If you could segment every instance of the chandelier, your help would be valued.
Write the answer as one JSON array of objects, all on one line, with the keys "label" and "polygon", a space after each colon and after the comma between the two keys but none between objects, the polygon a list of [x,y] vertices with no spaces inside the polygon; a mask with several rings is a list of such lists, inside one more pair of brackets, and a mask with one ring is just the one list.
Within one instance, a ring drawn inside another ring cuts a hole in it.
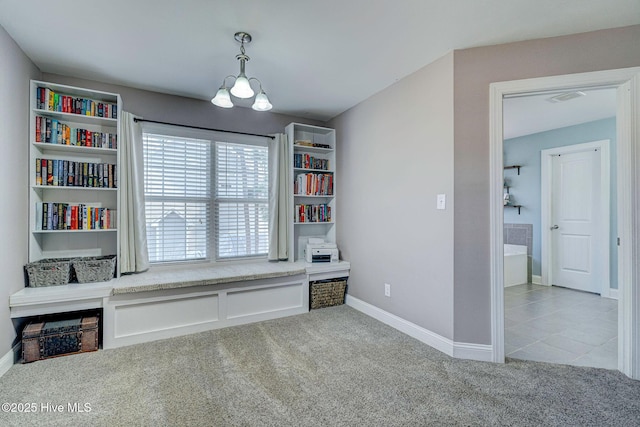
[{"label": "chandelier", "polygon": [[[248,78],[245,73],[245,67],[246,63],[250,58],[245,53],[244,43],[250,43],[252,39],[251,35],[245,32],[237,32],[234,36],[236,41],[240,42],[240,53],[236,57],[240,62],[240,72],[238,76],[228,75],[223,81],[222,85],[211,102],[215,105],[224,108],[232,108],[234,105],[231,99],[231,95],[238,98],[245,99],[253,97],[255,93],[251,86],[252,81],[258,82],[259,87],[259,91],[255,98],[252,108],[257,111],[267,111],[271,109],[272,105],[269,101],[266,94],[262,88],[261,82],[257,78],[253,77]],[[234,79],[234,83],[230,90],[226,83],[229,78]]]}]

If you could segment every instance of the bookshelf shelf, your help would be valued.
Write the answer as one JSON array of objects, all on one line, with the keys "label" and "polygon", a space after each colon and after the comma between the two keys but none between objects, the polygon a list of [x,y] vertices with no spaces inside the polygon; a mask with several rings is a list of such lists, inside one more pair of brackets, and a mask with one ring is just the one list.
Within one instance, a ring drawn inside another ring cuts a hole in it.
[{"label": "bookshelf shelf", "polygon": [[93,192],[98,191],[98,192],[102,191],[109,192],[117,192],[119,188],[105,188],[93,187],[71,186],[54,186],[34,185],[31,187],[35,190],[61,190],[84,191],[88,191]]},{"label": "bookshelf shelf", "polygon": [[324,153],[329,154],[335,151],[331,148],[324,148],[320,147],[306,146],[294,144],[293,146],[294,150],[296,153],[301,152]]},{"label": "bookshelf shelf", "polygon": [[294,170],[296,172],[302,172],[321,173],[334,173],[334,171],[332,170],[317,169],[299,168],[295,167]]},{"label": "bookshelf shelf", "polygon": [[69,233],[73,234],[78,233],[90,233],[113,232],[117,232],[117,229],[100,229],[78,230],[33,230],[32,233],[39,234],[65,234]]},{"label": "bookshelf shelf", "polygon": [[33,111],[37,115],[54,118],[59,118],[60,120],[82,124],[96,125],[116,127],[117,125],[117,119],[109,118],[106,117],[90,116],[78,114],[55,111],[51,111],[34,108]]},{"label": "bookshelf shelf", "polygon": [[[120,154],[118,148],[119,115],[122,103],[118,94],[33,80],[30,84],[29,179],[29,263],[48,258],[119,255],[119,233],[117,228],[105,228],[117,224],[118,196],[118,182]],[[100,225],[76,229],[82,226],[78,221],[89,221]],[[60,184],[64,183],[73,185],[41,185],[52,180]],[[65,229],[56,229],[62,224]]]},{"label": "bookshelf shelf", "polygon": [[298,194],[294,194],[294,197],[299,198],[318,198],[322,199],[333,198],[336,196],[332,195],[316,195]]},{"label": "bookshelf shelf", "polygon": [[78,146],[62,144],[56,144],[36,142],[32,142],[32,144],[35,148],[41,151],[59,152],[66,153],[80,153],[93,154],[118,155],[118,150],[116,149]]},{"label": "bookshelf shelf", "polygon": [[332,221],[317,221],[315,222],[294,222],[295,225],[331,225],[335,223]]}]

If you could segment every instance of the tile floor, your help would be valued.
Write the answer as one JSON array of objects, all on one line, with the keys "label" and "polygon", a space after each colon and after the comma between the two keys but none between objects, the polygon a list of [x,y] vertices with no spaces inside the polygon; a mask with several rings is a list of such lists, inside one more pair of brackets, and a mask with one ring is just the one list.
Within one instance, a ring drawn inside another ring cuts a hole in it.
[{"label": "tile floor", "polygon": [[579,291],[564,288],[525,284],[505,288],[505,353],[507,357],[521,359],[611,369],[617,369],[617,313],[618,301]]}]

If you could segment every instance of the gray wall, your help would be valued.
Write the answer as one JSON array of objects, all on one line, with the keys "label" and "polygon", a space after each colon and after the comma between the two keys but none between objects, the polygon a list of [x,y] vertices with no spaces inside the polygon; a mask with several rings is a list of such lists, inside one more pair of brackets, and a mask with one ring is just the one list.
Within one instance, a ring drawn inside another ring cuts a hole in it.
[{"label": "gray wall", "polygon": [[8,301],[10,295],[24,287],[23,265],[28,261],[28,185],[29,79],[40,77],[40,72],[26,56],[4,29],[0,25],[0,144],[2,155],[0,155],[0,272],[2,276],[0,283],[0,358],[8,353],[16,340],[16,333],[10,317]]},{"label": "gray wall", "polygon": [[640,66],[640,25],[574,35],[454,51],[454,112],[455,122],[454,165],[455,194],[454,213],[454,341],[482,344],[491,344],[490,294],[489,213],[489,84],[493,82]]},{"label": "gray wall", "polygon": [[[337,184],[336,191],[338,206],[337,239],[343,258],[352,262],[348,294],[450,339],[453,332],[453,107],[453,54],[452,53],[396,83],[342,114],[328,124],[337,130]],[[436,196],[439,192],[448,195],[446,210],[436,210]],[[384,297],[384,283],[392,284],[391,298]]]},{"label": "gray wall", "polygon": [[504,209],[504,223],[527,224],[533,224],[532,274],[541,276],[541,154],[541,150],[608,139],[610,143],[610,222],[609,227],[610,239],[609,243],[610,261],[610,284],[611,288],[617,288],[617,223],[616,136],[616,119],[614,117],[510,139],[504,141],[504,164],[517,164],[523,166],[519,175],[514,171],[505,173],[505,177],[511,185],[510,192],[513,197],[514,203],[524,205],[519,216],[516,209]]},{"label": "gray wall", "polygon": [[194,126],[261,134],[269,134],[283,132],[286,125],[292,122],[304,123],[323,126],[324,123],[297,117],[268,112],[257,112],[249,108],[243,108],[237,107],[230,109],[219,108],[207,101],[154,92],[70,77],[55,74],[43,73],[42,80],[61,84],[119,93],[122,98],[124,110],[149,120],[163,121]]}]

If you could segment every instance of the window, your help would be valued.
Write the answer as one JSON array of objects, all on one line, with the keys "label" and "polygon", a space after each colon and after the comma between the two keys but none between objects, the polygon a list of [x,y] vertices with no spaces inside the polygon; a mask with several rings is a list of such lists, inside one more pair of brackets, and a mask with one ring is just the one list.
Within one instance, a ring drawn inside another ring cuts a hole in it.
[{"label": "window", "polygon": [[267,255],[268,249],[268,150],[265,138],[246,138],[209,132],[192,132],[179,127],[145,127],[143,137],[145,205],[146,211],[147,239],[150,263],[208,260],[214,257],[219,260]]},{"label": "window", "polygon": [[195,260],[208,258],[211,193],[211,142],[206,140],[183,138],[153,134],[144,134],[143,141],[147,240],[150,262]]},{"label": "window", "polygon": [[262,255],[266,255],[268,251],[268,152],[266,147],[262,147],[221,142],[216,142],[216,196],[215,200],[216,222],[217,258],[226,258]]}]

